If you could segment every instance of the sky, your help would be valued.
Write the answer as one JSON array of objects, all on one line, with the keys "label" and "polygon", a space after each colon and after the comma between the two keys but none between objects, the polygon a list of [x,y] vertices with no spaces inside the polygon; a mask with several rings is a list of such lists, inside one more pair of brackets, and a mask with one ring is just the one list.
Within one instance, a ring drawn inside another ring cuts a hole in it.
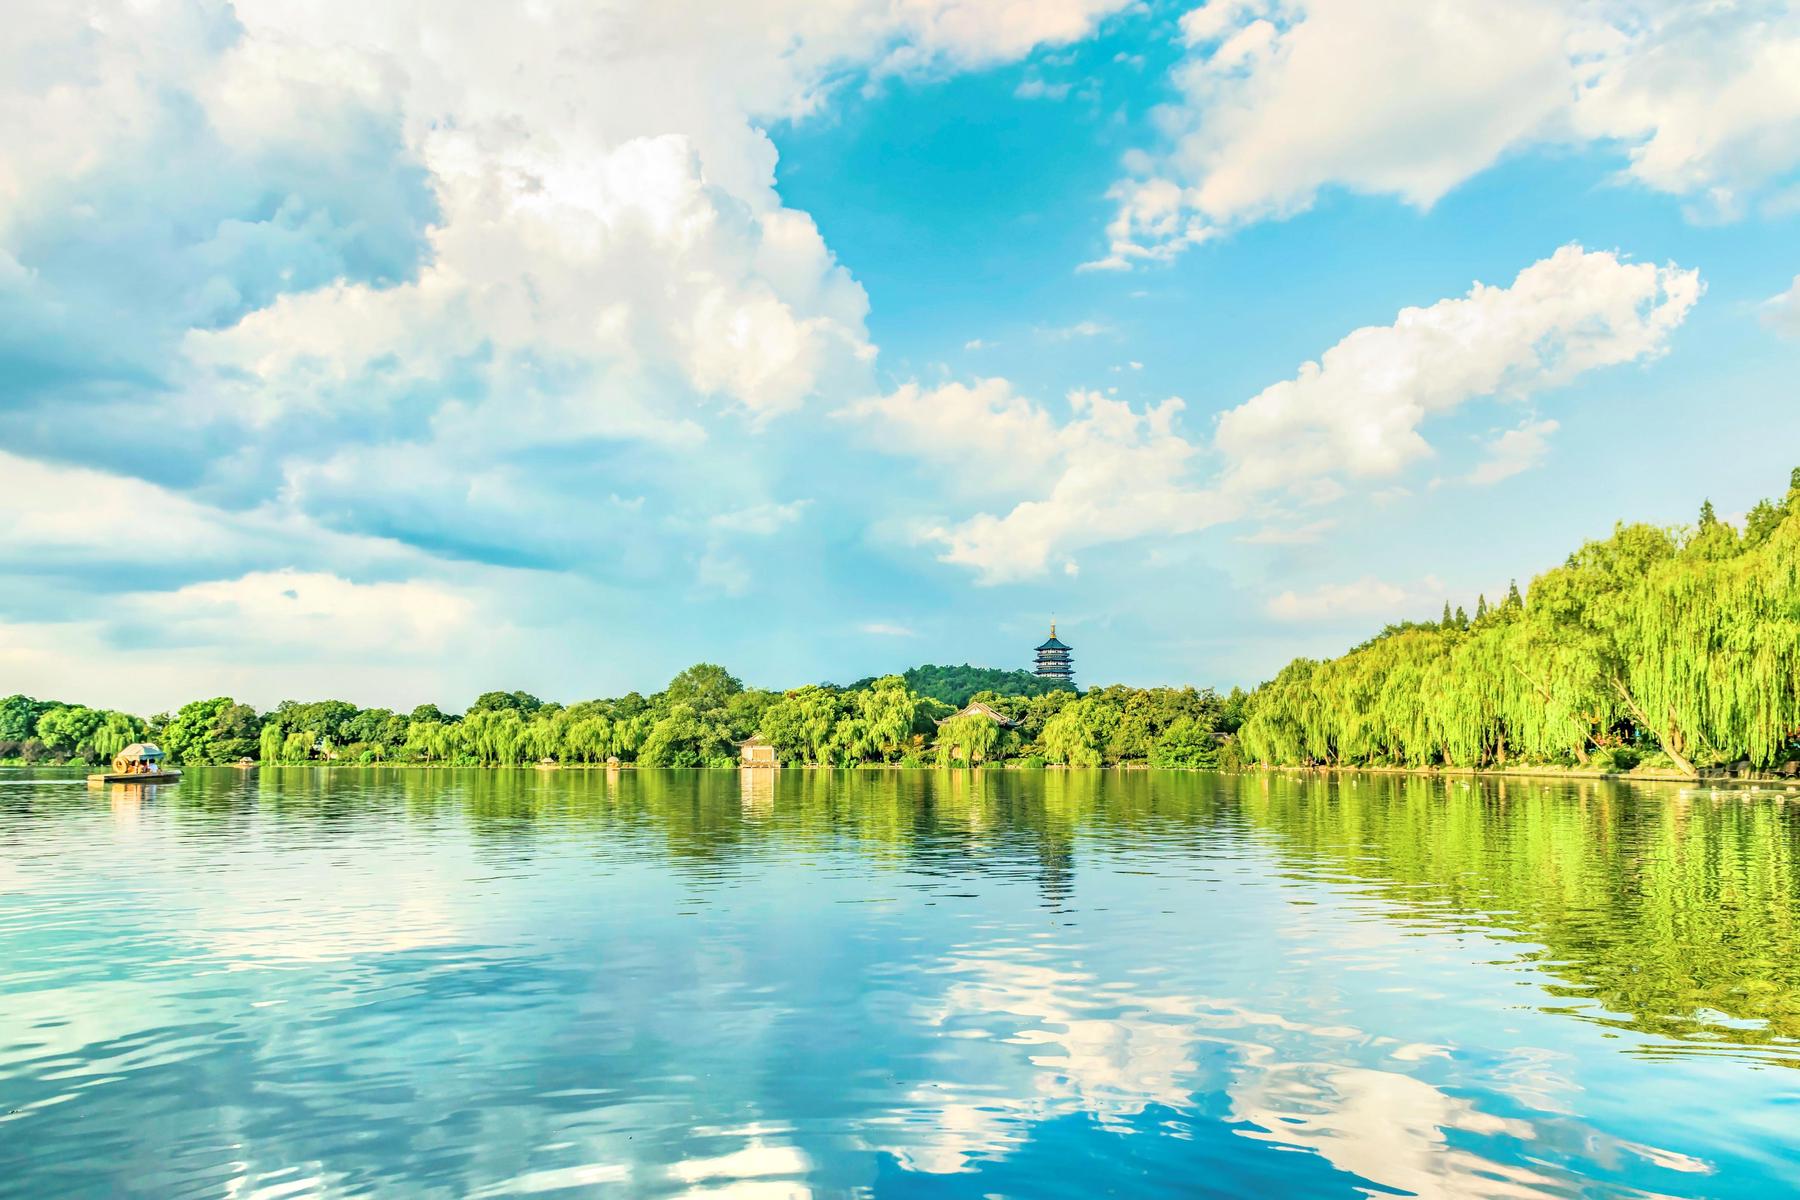
[{"label": "sky", "polygon": [[0,35],[0,690],[152,711],[208,695],[462,706],[483,690],[521,688],[562,701],[656,688],[690,662],[718,661],[755,686],[847,681],[927,662],[1023,667],[1054,618],[1084,683],[1254,685],[1294,656],[1337,653],[1387,623],[1503,595],[1622,520],[1690,523],[1705,498],[1728,518],[1783,490],[1800,451],[1800,6],[1770,2],[1390,0],[799,0],[464,3],[238,0],[22,0]]}]

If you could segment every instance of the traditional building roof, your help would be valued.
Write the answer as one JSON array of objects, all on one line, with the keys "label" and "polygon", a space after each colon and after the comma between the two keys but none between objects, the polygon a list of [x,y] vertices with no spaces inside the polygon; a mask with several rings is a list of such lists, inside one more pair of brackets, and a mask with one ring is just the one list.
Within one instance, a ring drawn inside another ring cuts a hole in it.
[{"label": "traditional building roof", "polygon": [[950,720],[963,716],[976,715],[985,717],[1008,729],[1016,728],[1021,724],[983,702],[972,702],[960,710],[937,721],[936,724],[940,726]]},{"label": "traditional building roof", "polygon": [[118,752],[115,759],[134,762],[141,761],[159,761],[165,757],[164,752],[154,744],[146,743],[133,743]]}]

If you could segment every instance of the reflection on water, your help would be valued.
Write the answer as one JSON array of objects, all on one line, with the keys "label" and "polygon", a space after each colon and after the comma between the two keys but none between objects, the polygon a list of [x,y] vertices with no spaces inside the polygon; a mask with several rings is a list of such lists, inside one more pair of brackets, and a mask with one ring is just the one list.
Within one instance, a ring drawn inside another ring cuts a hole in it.
[{"label": "reflection on water", "polygon": [[177,787],[125,796],[14,774],[0,792],[0,1195],[1094,1195],[1763,1196],[1785,1191],[1800,1168],[1800,816],[1791,797],[1599,784],[1127,772],[464,772],[270,770],[194,772]]}]

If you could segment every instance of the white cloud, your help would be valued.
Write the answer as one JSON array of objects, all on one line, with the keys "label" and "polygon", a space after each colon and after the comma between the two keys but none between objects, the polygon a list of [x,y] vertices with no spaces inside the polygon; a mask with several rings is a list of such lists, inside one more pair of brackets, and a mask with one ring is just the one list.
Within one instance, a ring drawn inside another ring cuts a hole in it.
[{"label": "white cloud", "polygon": [[379,289],[356,283],[284,298],[223,331],[195,330],[187,339],[194,362],[234,382],[209,384],[213,405],[266,417],[292,410],[358,408],[425,384],[442,384],[465,372],[485,383],[497,423],[517,428],[520,408],[552,411],[559,438],[655,423],[630,397],[648,393],[655,408],[679,413],[682,396],[713,397],[763,417],[795,408],[833,374],[853,379],[873,353],[862,326],[867,303],[859,286],[837,265],[808,217],[780,206],[767,186],[748,197],[732,197],[710,181],[692,138],[668,134],[609,146],[574,129],[511,139],[453,126],[426,134],[420,151],[435,183],[442,222],[431,232],[432,260],[415,282]]},{"label": "white cloud", "polygon": [[1433,452],[1420,431],[1425,422],[1483,396],[1521,398],[1565,383],[1589,370],[1659,355],[1703,290],[1697,271],[1623,262],[1613,253],[1585,251],[1571,244],[1524,270],[1508,288],[1476,284],[1468,295],[1402,311],[1393,325],[1358,328],[1301,370],[1295,378],[1274,385],[1219,419],[1216,442],[1228,461],[1227,486],[1253,490],[1313,481],[1339,473],[1366,478],[1387,475]]},{"label": "white cloud", "polygon": [[[320,613],[336,604],[396,633],[395,651],[445,638],[465,581],[505,573],[484,563],[603,563],[609,588],[692,571],[705,587],[738,595],[756,578],[726,541],[792,526],[799,505],[770,503],[707,518],[771,491],[773,438],[748,455],[741,439],[820,396],[873,391],[866,297],[806,215],[781,202],[767,125],[808,116],[857,75],[940,73],[991,65],[1086,36],[1125,0],[976,3],[969,0],[755,0],[751,3],[550,0],[504,11],[468,0],[421,6],[321,0],[302,11],[277,0],[58,3],[29,0],[11,7],[0,53],[0,375],[56,380],[79,368],[105,414],[59,410],[55,422],[20,415],[11,395],[0,418],[75,453],[101,428],[143,430],[158,469],[190,491],[0,456],[7,487],[0,560],[30,564],[33,589],[97,566],[115,573],[72,620],[38,624],[11,586],[0,619],[104,664],[124,620],[143,620],[231,650],[186,656],[229,680],[274,662],[286,680],[328,679],[329,653],[299,665],[300,643],[334,644]],[[127,601],[116,590],[121,569],[146,569],[143,594]],[[508,598],[523,605],[544,592],[541,575]],[[232,631],[266,621],[267,644]],[[382,653],[344,682],[374,679]],[[71,657],[59,694],[83,676]],[[487,667],[461,657],[456,679]]]},{"label": "white cloud", "polygon": [[859,425],[868,439],[885,451],[910,455],[936,464],[950,476],[960,490],[972,492],[1022,489],[1043,478],[1057,455],[1058,430],[1049,414],[1001,378],[984,378],[967,385],[954,381],[929,389],[912,380],[891,391],[854,402],[836,415]]},{"label": "white cloud", "polygon": [[328,573],[283,569],[250,573],[238,578],[189,584],[170,592],[144,593],[124,598],[120,611],[124,618],[152,622],[163,639],[176,645],[256,645],[307,648],[328,646],[337,652],[380,650],[385,654],[434,655],[451,653],[472,633],[477,607],[468,595],[445,585],[418,580],[360,583]]},{"label": "white cloud", "polygon": [[0,517],[0,559],[34,565],[162,562],[174,554],[188,561],[216,561],[244,553],[256,538],[244,521],[157,485],[88,468],[58,466],[0,451],[0,492],[6,497]]},{"label": "white cloud", "polygon": [[1071,419],[1060,427],[1050,444],[1055,454],[1054,469],[1045,474],[1049,487],[1002,515],[983,513],[953,525],[931,527],[924,536],[944,546],[942,560],[974,568],[982,582],[992,584],[1040,575],[1059,557],[1065,573],[1075,574],[1074,550],[1154,533],[1173,535],[1197,531],[1237,515],[1232,501],[1193,482],[1191,461],[1196,449],[1174,429],[1183,402],[1174,397],[1140,413],[1127,403],[1092,391],[1070,393]]},{"label": "white cloud", "polygon": [[[784,206],[775,190],[775,147],[760,126],[816,109],[854,71],[945,71],[1000,62],[1085,35],[1123,0],[992,5],[952,0],[763,0],[723,9],[704,0],[606,5],[554,0],[507,13],[470,1],[415,7],[324,0],[301,11],[275,0],[70,6],[35,0],[10,11],[0,108],[0,360],[132,378],[136,396],[108,416],[159,424],[174,452],[257,500],[279,479],[290,503],[353,524],[364,511],[389,512],[385,464],[405,460],[423,477],[507,479],[517,512],[545,512],[564,480],[513,460],[586,442],[695,443],[715,420],[767,422],[821,394],[856,394],[870,387],[866,297],[805,214]],[[205,456],[197,447],[225,442],[235,454]]]},{"label": "white cloud", "polygon": [[1512,152],[1535,144],[1591,141],[1625,149],[1625,175],[1644,186],[1688,198],[1707,213],[1730,215],[1790,177],[1800,164],[1800,14],[1786,6],[1728,2],[1699,6],[1620,0],[1574,5],[1536,0],[1497,5],[1475,0],[1214,0],[1182,18],[1188,54],[1173,74],[1181,100],[1163,111],[1164,145],[1128,158],[1129,176],[1115,187],[1109,253],[1093,266],[1119,268],[1139,260],[1163,258],[1242,223],[1303,212],[1326,187],[1391,196],[1422,209]]},{"label": "white cloud", "polygon": [[504,609],[473,588],[421,580],[361,583],[326,571],[283,570],[201,582],[165,591],[136,591],[109,598],[102,612],[74,619],[0,620],[0,673],[15,690],[150,713],[203,696],[231,695],[262,708],[284,697],[348,696],[360,703],[408,707],[427,700],[453,703],[516,663],[524,649]]},{"label": "white cloud", "polygon": [[1706,4],[1643,3],[1608,5],[1612,21],[1579,27],[1573,48],[1591,55],[1573,111],[1576,134],[1628,146],[1628,177],[1646,186],[1692,200],[1695,216],[1731,218],[1792,177],[1800,162],[1800,7],[1747,0]]},{"label": "white cloud", "polygon": [[1066,44],[1086,37],[1103,18],[1126,7],[1130,0],[898,0],[887,7],[898,18],[906,43],[887,57],[886,70],[913,71],[939,63],[960,67],[980,66],[1016,59],[1038,46]]},{"label": "white cloud", "polygon": [[1770,328],[1786,336],[1800,338],[1800,275],[1797,275],[1787,291],[1771,298],[1763,304],[1761,312],[1764,323]]},{"label": "white cloud", "polygon": [[878,621],[864,622],[858,627],[861,632],[876,636],[904,638],[911,638],[919,636],[916,631],[906,626],[888,622]]},{"label": "white cloud", "polygon": [[1347,583],[1325,584],[1307,591],[1287,590],[1268,600],[1267,611],[1276,619],[1293,622],[1315,622],[1357,618],[1401,619],[1429,609],[1433,595],[1441,600],[1442,586],[1436,579],[1428,578],[1415,587],[1382,581],[1370,575]]},{"label": "white cloud", "polygon": [[1477,485],[1488,485],[1511,477],[1537,466],[1548,453],[1549,437],[1561,427],[1555,420],[1526,420],[1517,427],[1503,433],[1487,445],[1488,457],[1470,474],[1469,481]]},{"label": "white cloud", "polygon": [[1028,496],[1003,514],[981,513],[960,521],[927,523],[916,531],[920,540],[943,546],[942,560],[971,567],[985,584],[1038,576],[1054,565],[1071,576],[1078,572],[1072,551],[1151,533],[1187,533],[1227,519],[1234,510],[1226,500],[1192,482],[1194,447],[1174,428],[1184,402],[1173,397],[1142,411],[1100,392],[1077,390],[1068,395],[1071,418],[1060,422],[1041,405],[1016,393],[1008,380],[993,378],[926,389],[915,382],[850,406],[839,415],[859,423],[884,451],[910,455],[931,464],[958,492]]},{"label": "white cloud", "polygon": [[[1060,422],[1000,378],[928,389],[914,383],[852,405],[839,415],[862,422],[882,449],[932,462],[962,492],[988,490],[1017,498],[1010,509],[924,525],[921,537],[944,546],[943,560],[970,566],[986,584],[1038,576],[1056,566],[1072,572],[1078,549],[1153,534],[1175,537],[1257,511],[1257,496],[1280,488],[1293,504],[1317,508],[1336,503],[1350,492],[1341,478],[1386,477],[1433,453],[1423,427],[1483,397],[1519,401],[1598,368],[1657,357],[1704,290],[1696,270],[1637,263],[1571,245],[1526,268],[1505,288],[1476,283],[1467,295],[1401,311],[1393,324],[1356,329],[1296,374],[1219,416],[1213,442],[1220,468],[1211,477],[1199,474],[1200,449],[1175,429],[1179,399],[1140,412],[1108,394],[1071,392],[1072,418]],[[1542,457],[1557,422],[1532,418],[1495,440],[1471,481],[1487,484],[1526,469]],[[1271,544],[1312,541],[1331,525],[1323,519],[1297,528],[1265,527],[1240,540]]]}]

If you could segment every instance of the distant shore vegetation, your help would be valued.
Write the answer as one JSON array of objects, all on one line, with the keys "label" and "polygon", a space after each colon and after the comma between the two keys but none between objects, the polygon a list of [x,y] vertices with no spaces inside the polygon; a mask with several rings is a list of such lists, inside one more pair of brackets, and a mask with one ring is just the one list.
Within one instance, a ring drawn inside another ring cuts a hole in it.
[{"label": "distant shore vegetation", "polygon": [[[132,741],[154,740],[181,766],[239,762],[504,766],[541,762],[682,767],[737,765],[740,742],[760,737],[783,764],[832,766],[996,764],[1202,768],[1247,766],[1480,770],[1538,768],[1698,777],[1723,770],[1773,771],[1800,761],[1800,468],[1783,499],[1761,501],[1736,528],[1705,503],[1692,527],[1624,525],[1495,603],[1478,597],[1473,616],[1447,603],[1438,621],[1397,623],[1336,659],[1296,659],[1256,691],[1112,686],[1080,690],[1021,671],[929,665],[844,686],[821,684],[780,691],[749,688],[722,666],[701,663],[682,671],[660,692],[559,704],[519,691],[485,693],[461,714],[426,704],[404,713],[337,700],[283,702],[267,713],[221,696],[150,717],[12,695],[0,701],[0,762],[101,763]],[[985,711],[955,714],[977,700]]]},{"label": "distant shore vegetation", "polygon": [[[926,666],[841,687],[822,683],[779,692],[746,687],[724,667],[702,663],[681,672],[660,692],[558,705],[521,691],[485,693],[462,714],[426,704],[404,713],[337,700],[283,702],[267,713],[223,697],[188,703],[175,713],[148,717],[15,696],[0,700],[0,758],[25,763],[98,763],[133,741],[153,740],[178,764],[188,766],[239,762],[515,766],[549,760],[561,764],[602,764],[611,760],[648,767],[736,766],[741,742],[756,735],[769,743],[782,763],[816,765],[970,765],[1014,760],[1096,766],[1129,763],[1195,767],[1216,765],[1247,710],[1248,696],[1239,689],[1223,697],[1209,689],[1104,687],[1081,693],[1024,672],[960,666]],[[1007,720],[953,714],[976,700]]]}]

